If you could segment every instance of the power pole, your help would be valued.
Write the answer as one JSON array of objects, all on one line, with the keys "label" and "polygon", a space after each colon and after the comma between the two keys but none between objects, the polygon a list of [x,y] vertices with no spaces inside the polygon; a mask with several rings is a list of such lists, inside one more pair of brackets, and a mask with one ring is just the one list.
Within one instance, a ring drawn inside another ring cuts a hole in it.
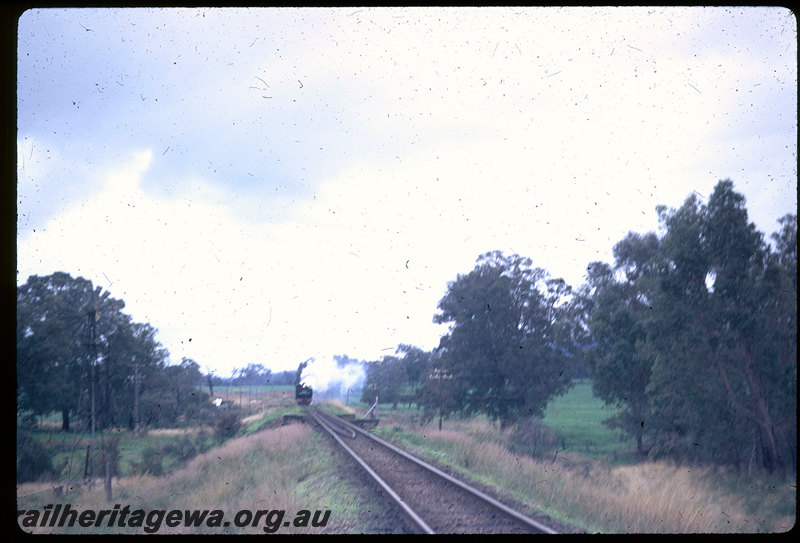
[{"label": "power pole", "polygon": [[139,364],[137,360],[135,367],[134,378],[134,429],[136,434],[139,435],[141,431],[140,426],[139,401],[139,381],[138,383],[139,374],[138,370],[139,368]]},{"label": "power pole", "polygon": [[[90,486],[94,486],[95,470],[95,456],[92,450],[94,446],[96,422],[95,385],[95,367],[97,359],[96,324],[98,313],[98,292],[94,290],[92,299],[93,305],[87,313],[90,337],[89,342],[90,357],[91,407],[91,429],[90,452],[91,459]],[[102,447],[105,466],[105,483],[106,497],[109,502],[113,499],[111,488],[110,463],[108,452],[101,434]]]},{"label": "power pole", "polygon": [[95,419],[96,415],[95,408],[95,367],[97,352],[95,339],[96,331],[97,305],[94,291],[93,293],[93,305],[87,313],[89,328],[89,341],[90,385],[90,403],[91,437],[89,445],[89,455],[90,459],[89,472],[89,480],[90,486],[94,486],[95,464],[95,460],[93,452],[95,435]]},{"label": "power pole", "polygon": [[133,429],[135,435],[141,435],[139,408],[139,375],[140,377],[139,368],[139,360],[137,360],[132,364],[128,364],[128,367],[133,367],[133,381],[134,403],[133,407],[134,411]]},{"label": "power pole", "polygon": [[442,378],[440,374],[439,379],[439,394],[440,412],[438,429],[441,433],[442,428],[443,410],[443,395]]},{"label": "power pole", "polygon": [[445,379],[451,379],[453,378],[452,374],[443,372],[440,368],[434,368],[432,373],[429,376],[430,379],[434,379],[438,380],[439,384],[439,402],[440,406],[439,413],[439,431],[443,430],[442,429],[443,409],[443,386],[442,381]]}]

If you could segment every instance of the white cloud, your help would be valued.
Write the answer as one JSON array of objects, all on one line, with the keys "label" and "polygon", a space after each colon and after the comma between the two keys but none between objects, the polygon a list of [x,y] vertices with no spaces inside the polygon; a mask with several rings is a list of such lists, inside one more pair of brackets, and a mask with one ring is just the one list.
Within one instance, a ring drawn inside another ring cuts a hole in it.
[{"label": "white cloud", "polygon": [[[796,94],[786,86],[796,80],[796,49],[786,53],[779,12],[656,8],[577,9],[475,8],[320,9],[255,11],[155,10],[98,19],[95,11],[38,12],[22,21],[19,192],[18,280],[59,270],[89,278],[123,300],[135,320],[151,322],[176,363],[184,355],[223,373],[251,362],[288,370],[310,357],[343,354],[368,361],[393,352],[400,342],[431,349],[443,331],[430,322],[449,281],[471,270],[479,253],[497,249],[530,257],[535,264],[579,287],[589,261],[611,259],[611,248],[629,231],[656,230],[655,205],[679,206],[692,190],[708,196],[719,178],[730,177],[753,205],[751,217],[768,235],[780,215],[796,208],[796,114]],[[63,78],[64,96],[45,93],[42,81]],[[89,71],[69,80],[73,58]],[[64,64],[51,64],[57,51],[65,52]]]},{"label": "white cloud", "polygon": [[176,362],[183,356],[193,357],[203,366],[227,368],[252,362],[290,368],[322,348],[334,353],[358,352],[361,356],[378,358],[383,348],[391,348],[410,337],[419,337],[420,319],[430,341],[439,336],[431,333],[434,307],[425,307],[417,295],[419,283],[403,278],[404,259],[386,255],[383,240],[366,229],[332,228],[323,221],[252,226],[237,220],[217,205],[212,191],[199,184],[196,195],[179,200],[156,199],[145,195],[138,183],[153,157],[150,151],[133,156],[122,168],[108,173],[106,190],[53,219],[45,228],[20,241],[18,256],[21,282],[31,273],[45,274],[60,270],[89,278],[126,302],[126,309],[136,320],[149,322],[161,331],[160,337]]}]

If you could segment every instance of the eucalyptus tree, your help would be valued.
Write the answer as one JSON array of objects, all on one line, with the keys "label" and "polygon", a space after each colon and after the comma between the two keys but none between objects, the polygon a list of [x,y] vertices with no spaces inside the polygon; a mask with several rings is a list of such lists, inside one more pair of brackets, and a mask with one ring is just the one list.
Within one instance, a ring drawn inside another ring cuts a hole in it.
[{"label": "eucalyptus tree", "polygon": [[90,366],[95,362],[90,344],[93,339],[91,335],[92,317],[100,307],[104,307],[109,300],[108,296],[98,297],[90,281],[80,277],[75,279],[61,271],[45,277],[32,276],[22,285],[17,288],[17,319],[16,356],[18,409],[29,410],[38,415],[56,411],[62,414],[62,431],[70,430],[70,415],[77,411],[81,398],[81,393],[87,391],[90,381]]},{"label": "eucalyptus tree", "polygon": [[395,356],[385,356],[378,360],[366,363],[366,377],[361,398],[362,402],[373,403],[377,397],[383,403],[392,403],[395,410],[400,400],[402,390],[407,383],[406,371],[402,359]]},{"label": "eucalyptus tree", "polygon": [[638,455],[645,456],[644,437],[651,423],[650,401],[647,394],[653,360],[653,352],[647,341],[646,323],[654,293],[654,272],[659,254],[659,240],[654,233],[643,235],[629,233],[627,237],[616,244],[613,250],[615,261],[615,268],[596,266],[596,272],[589,276],[589,286],[594,292],[594,302],[589,315],[592,343],[586,354],[586,359],[591,369],[593,393],[605,401],[621,408],[619,413],[606,421],[609,426],[618,428],[636,439]]},{"label": "eucalyptus tree", "polygon": [[[155,339],[156,330],[146,324],[134,323],[129,315],[123,314],[124,302],[111,297],[110,293],[92,285],[91,281],[62,272],[57,272],[47,276],[32,276],[17,288],[17,391],[18,409],[40,415],[55,411],[62,414],[62,430],[69,431],[72,414],[99,428],[133,423],[136,418],[137,398],[144,390],[157,388],[158,377],[166,364],[168,354]],[[157,397],[162,392],[153,390]]]},{"label": "eucalyptus tree", "polygon": [[532,267],[532,260],[517,255],[507,256],[498,251],[481,254],[472,271],[449,283],[447,292],[439,303],[433,322],[449,324],[449,332],[439,341],[438,360],[442,370],[453,376],[447,387],[460,411],[467,413],[481,412],[507,426],[524,416],[541,416],[548,399],[567,390],[570,382],[569,360],[559,342],[563,335],[560,328],[561,305],[570,288],[560,280],[551,280],[543,269]]},{"label": "eucalyptus tree", "polygon": [[[769,471],[785,468],[796,455],[791,438],[796,436],[796,304],[782,300],[787,293],[796,301],[796,288],[790,279],[797,271],[780,273],[780,257],[773,257],[760,232],[748,220],[744,197],[734,191],[731,180],[719,181],[705,206],[692,194],[677,211],[659,207],[659,217],[665,232],[662,242],[663,257],[658,271],[659,285],[648,320],[648,337],[655,354],[649,390],[658,423],[657,449],[664,453],[730,463],[757,462]],[[783,236],[790,240],[792,227],[788,224]],[[790,250],[783,259],[792,266]]]},{"label": "eucalyptus tree", "polygon": [[693,192],[678,209],[657,208],[662,235],[630,233],[614,247],[615,266],[593,262],[586,284],[579,289],[577,299],[578,312],[592,340],[587,353],[595,395],[623,409],[609,422],[635,437],[641,456],[649,449],[653,455],[740,465],[758,464],[770,472],[796,466],[796,354],[797,350],[796,215],[780,218],[781,230],[773,235],[774,251],[748,220],[744,197],[735,191],[730,180],[719,181],[705,204]]}]

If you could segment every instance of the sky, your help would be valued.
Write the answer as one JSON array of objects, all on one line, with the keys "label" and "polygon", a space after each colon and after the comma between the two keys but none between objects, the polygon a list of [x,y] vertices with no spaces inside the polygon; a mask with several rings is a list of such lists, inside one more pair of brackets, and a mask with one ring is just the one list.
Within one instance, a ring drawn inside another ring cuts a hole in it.
[{"label": "sky", "polygon": [[797,212],[797,31],[795,15],[783,8],[550,8],[353,8],[171,9],[34,9],[19,18],[17,60],[17,284],[59,271],[86,278],[123,301],[134,321],[151,323],[174,364],[185,357],[222,376],[254,362],[277,371],[294,370],[306,359],[331,360],[335,354],[369,362],[394,353],[400,343],[431,350],[448,328],[432,322],[450,281],[472,270],[479,255],[494,250],[520,255],[576,288],[584,282],[589,262],[613,262],[612,247],[628,233],[658,231],[656,205],[678,208],[692,192],[706,199],[719,180],[729,178],[745,197],[750,219],[768,239],[783,215]]}]

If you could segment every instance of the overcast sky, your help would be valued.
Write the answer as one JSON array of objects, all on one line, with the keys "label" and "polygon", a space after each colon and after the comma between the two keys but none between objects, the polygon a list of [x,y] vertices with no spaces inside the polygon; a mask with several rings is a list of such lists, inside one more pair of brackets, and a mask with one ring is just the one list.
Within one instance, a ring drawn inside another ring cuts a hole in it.
[{"label": "overcast sky", "polygon": [[252,362],[278,370],[295,369],[302,360],[342,354],[368,361],[392,354],[401,342],[431,350],[446,329],[431,322],[449,281],[472,270],[480,253],[493,250],[530,257],[535,265],[579,288],[591,261],[613,262],[612,246],[629,232],[657,231],[656,205],[678,207],[693,190],[706,198],[720,179],[729,178],[746,198],[750,218],[766,236],[778,229],[777,219],[797,209],[797,30],[794,14],[781,8],[627,8],[50,9],[26,11],[18,22],[18,282],[59,271],[85,277],[123,301],[134,321],[151,323],[174,364],[186,356],[224,376]]}]

